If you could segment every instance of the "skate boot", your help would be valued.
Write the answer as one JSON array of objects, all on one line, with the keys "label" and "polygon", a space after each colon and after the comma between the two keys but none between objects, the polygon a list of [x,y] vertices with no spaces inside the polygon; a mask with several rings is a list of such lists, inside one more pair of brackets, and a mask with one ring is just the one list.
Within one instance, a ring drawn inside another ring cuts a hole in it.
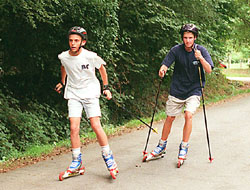
[{"label": "skate boot", "polygon": [[189,146],[189,144],[185,145],[183,145],[183,142],[182,142],[179,147],[179,151],[178,160],[177,167],[180,168],[184,163],[184,162],[186,159]]},{"label": "skate boot", "polygon": [[108,170],[109,170],[110,174],[114,180],[115,178],[116,180],[116,177],[119,171],[118,170],[117,165],[113,157],[112,151],[109,151],[109,153],[102,152],[102,155]]},{"label": "skate boot", "polygon": [[79,174],[82,175],[83,175],[85,171],[85,167],[82,165],[81,154],[82,153],[80,153],[76,160],[72,160],[72,162],[70,166],[69,166],[65,172],[61,172],[59,175],[59,180],[61,181],[66,178],[74,176]]},{"label": "skate boot", "polygon": [[160,139],[159,143],[155,149],[149,154],[145,154],[143,158],[143,162],[148,162],[148,161],[157,159],[162,158],[165,156],[166,150],[167,141],[162,141],[162,143]]}]

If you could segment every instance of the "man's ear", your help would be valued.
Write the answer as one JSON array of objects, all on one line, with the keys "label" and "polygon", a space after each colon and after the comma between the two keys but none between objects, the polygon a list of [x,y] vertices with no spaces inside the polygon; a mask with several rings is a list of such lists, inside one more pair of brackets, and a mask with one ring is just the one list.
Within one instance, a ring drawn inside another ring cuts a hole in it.
[{"label": "man's ear", "polygon": [[82,46],[84,46],[85,45],[87,41],[85,40],[82,41]]}]

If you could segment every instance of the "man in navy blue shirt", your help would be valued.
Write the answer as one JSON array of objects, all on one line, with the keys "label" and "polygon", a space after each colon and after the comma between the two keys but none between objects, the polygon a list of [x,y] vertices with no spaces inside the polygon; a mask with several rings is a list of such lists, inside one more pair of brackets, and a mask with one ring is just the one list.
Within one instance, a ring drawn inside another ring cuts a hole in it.
[{"label": "man in navy blue shirt", "polygon": [[[211,57],[206,49],[202,46],[194,43],[198,36],[198,29],[195,25],[191,24],[186,24],[181,27],[180,33],[183,41],[183,44],[179,44],[171,48],[171,49],[164,59],[159,71],[159,75],[162,79],[170,66],[174,63],[174,68],[170,90],[170,94],[167,101],[166,106],[166,111],[167,117],[164,124],[161,138],[158,145],[151,153],[146,155],[142,160],[147,161],[157,158],[163,157],[165,153],[167,141],[169,135],[171,130],[172,124],[176,116],[181,113],[184,108],[185,116],[185,122],[183,130],[183,137],[179,149],[178,163],[181,162],[179,166],[183,163],[186,158],[189,145],[188,143],[192,129],[192,119],[193,115],[200,104],[201,90],[201,86],[199,74],[198,70],[198,66],[200,66],[201,70],[211,74],[213,67],[213,63]],[[205,86],[205,79],[204,72],[201,72],[202,78],[202,85]]]}]

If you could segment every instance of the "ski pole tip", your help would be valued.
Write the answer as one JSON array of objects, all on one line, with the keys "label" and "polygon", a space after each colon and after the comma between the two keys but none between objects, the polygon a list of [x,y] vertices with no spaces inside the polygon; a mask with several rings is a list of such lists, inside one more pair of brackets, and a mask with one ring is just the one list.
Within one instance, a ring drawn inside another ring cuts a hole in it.
[{"label": "ski pole tip", "polygon": [[157,128],[153,128],[153,130],[157,135],[158,133],[158,132]]},{"label": "ski pole tip", "polygon": [[210,163],[213,163],[211,162],[215,159],[210,157],[209,159]]}]

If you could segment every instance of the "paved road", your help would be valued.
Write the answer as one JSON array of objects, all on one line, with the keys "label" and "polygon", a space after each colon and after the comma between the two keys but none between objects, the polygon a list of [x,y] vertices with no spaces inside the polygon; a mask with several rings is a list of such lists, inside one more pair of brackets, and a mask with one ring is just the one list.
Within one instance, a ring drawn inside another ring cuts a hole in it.
[{"label": "paved road", "polygon": [[232,80],[240,81],[245,82],[250,82],[250,77],[227,77],[227,79]]},{"label": "paved road", "polygon": [[[215,159],[213,163],[209,163],[207,146],[202,109],[198,111],[194,117],[193,122],[193,130],[189,152],[188,159],[180,169],[176,168],[176,164],[179,144],[181,139],[182,127],[184,122],[183,117],[177,118],[174,124],[167,148],[167,154],[165,158],[147,163],[142,163],[142,152],[144,148],[147,133],[147,129],[141,130],[110,139],[110,144],[112,148],[120,170],[120,174],[116,180],[112,180],[108,173],[102,160],[99,146],[96,143],[82,148],[84,155],[84,163],[86,167],[86,174],[62,181],[58,181],[58,174],[65,169],[71,158],[71,154],[62,155],[51,160],[41,162],[34,165],[12,171],[4,174],[0,174],[0,190],[49,190],[108,189],[120,189],[125,190],[130,189],[137,190],[151,189],[184,190],[242,190],[249,189],[250,185],[250,164],[249,160],[250,156],[250,93],[249,95],[235,99],[231,101],[207,107],[208,126],[210,133],[210,138],[212,149],[212,154]],[[152,134],[148,149],[152,151],[161,135]],[[162,121],[154,125],[161,131]]]}]

